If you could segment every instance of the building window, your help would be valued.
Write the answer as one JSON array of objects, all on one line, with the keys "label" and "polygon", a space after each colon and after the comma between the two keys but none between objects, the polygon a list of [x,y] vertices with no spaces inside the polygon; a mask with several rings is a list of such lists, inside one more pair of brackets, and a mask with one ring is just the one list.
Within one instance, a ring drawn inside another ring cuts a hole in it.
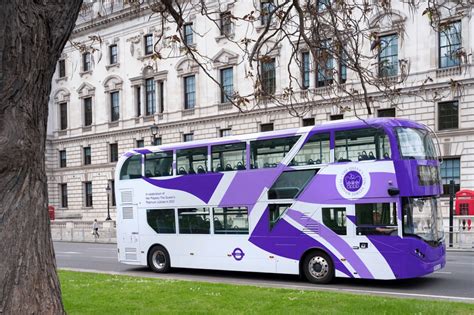
[{"label": "building window", "polygon": [[377,112],[377,117],[396,117],[396,112],[395,108],[388,108],[386,109],[379,109]]},{"label": "building window", "polygon": [[90,165],[91,163],[91,148],[89,147],[84,147],[83,150],[84,161],[84,165]]},{"label": "building window", "polygon": [[344,114],[336,114],[334,115],[330,115],[330,119],[331,121],[338,120],[342,120],[344,118],[343,115]]},{"label": "building window", "polygon": [[65,61],[64,59],[60,59],[58,65],[59,63],[59,76],[60,78],[64,78],[66,75],[66,68]]},{"label": "building window", "polygon": [[223,103],[230,102],[232,98],[233,94],[233,68],[231,67],[229,68],[222,69],[220,70],[221,78],[221,103]]},{"label": "building window", "polygon": [[263,132],[272,131],[274,130],[274,126],[273,123],[268,123],[264,124],[260,124],[260,131]]},{"label": "building window", "polygon": [[144,146],[144,140],[136,140],[136,147],[139,148],[145,147]]},{"label": "building window", "polygon": [[231,136],[231,129],[229,128],[227,129],[220,129],[220,137],[224,137]]},{"label": "building window", "polygon": [[135,88],[135,97],[136,113],[136,117],[140,117],[141,115],[141,88],[142,87],[138,86],[136,87]]},{"label": "building window", "polygon": [[162,138],[160,137],[155,137],[153,140],[153,145],[156,145],[157,146],[162,144]]},{"label": "building window", "polygon": [[330,45],[331,41],[332,40],[329,39],[321,41],[321,47],[318,51],[318,55],[316,77],[316,87],[322,87],[327,86],[333,83],[333,75],[334,67],[333,63],[334,63],[333,57],[330,52]]},{"label": "building window", "polygon": [[154,115],[156,107],[155,81],[153,80],[155,79],[151,78],[146,80],[146,116]]},{"label": "building window", "polygon": [[195,106],[195,77],[193,74],[192,76],[184,77],[184,95],[185,101],[184,108],[187,109],[193,109]]},{"label": "building window", "polygon": [[64,130],[67,129],[67,103],[61,103],[59,104],[60,112],[60,130]]},{"label": "building window", "polygon": [[188,45],[192,45],[193,43],[193,31],[192,27],[193,25],[192,23],[188,23],[184,25],[183,38],[184,36],[184,43]]},{"label": "building window", "polygon": [[189,133],[187,134],[183,134],[183,140],[184,142],[188,142],[193,141],[193,133]]},{"label": "building window", "polygon": [[118,48],[116,44],[109,46],[109,54],[110,60],[109,60],[111,65],[119,63],[118,62]]},{"label": "building window", "polygon": [[118,160],[118,144],[116,143],[112,143],[114,144],[109,144],[110,160],[110,162],[117,162]]},{"label": "building window", "polygon": [[276,7],[273,0],[261,0],[260,20],[261,20],[262,25],[266,25],[269,23],[271,23],[273,14],[276,8]]},{"label": "building window", "polygon": [[92,191],[92,182],[84,182],[84,189],[85,203],[85,207],[91,207],[93,206]]},{"label": "building window", "polygon": [[322,12],[326,10],[329,6],[331,1],[329,0],[317,0],[317,10],[318,12]]},{"label": "building window", "polygon": [[232,33],[232,19],[231,21],[232,16],[231,12],[224,12],[220,14],[220,34],[224,36],[230,36]]},{"label": "building window", "polygon": [[159,84],[159,93],[158,98],[159,96],[159,113],[163,113],[164,111],[164,83],[165,82],[161,81],[157,84]]},{"label": "building window", "polygon": [[67,186],[67,184],[66,183],[62,183],[64,184],[60,184],[61,198],[61,207],[63,208],[67,208],[68,206]]},{"label": "building window", "polygon": [[449,191],[450,181],[454,179],[455,187],[454,193],[460,190],[460,158],[452,158],[450,159],[443,159],[443,163],[441,165],[441,178],[443,189],[443,195],[449,195]]},{"label": "building window", "polygon": [[398,34],[390,34],[392,35],[380,36],[380,46],[378,62],[379,64],[379,77],[385,77],[396,76],[398,73]]},{"label": "building window", "polygon": [[83,72],[86,72],[91,70],[91,54],[88,52],[82,54]]},{"label": "building window", "polygon": [[438,103],[438,130],[454,129],[458,129],[459,117],[459,106],[458,101],[450,101],[448,102],[444,102]]},{"label": "building window", "polygon": [[305,89],[309,88],[310,84],[310,56],[309,52],[303,52],[302,55],[302,88]]},{"label": "building window", "polygon": [[119,97],[119,92],[117,91],[110,93],[111,109],[111,121],[118,121],[120,117]]},{"label": "building window", "polygon": [[60,166],[61,168],[65,168],[67,165],[66,154],[66,150],[61,150],[60,152],[59,150],[59,154]]},{"label": "building window", "polygon": [[303,117],[302,122],[303,127],[308,126],[314,126],[315,124],[315,119],[313,118],[304,118]]},{"label": "building window", "polygon": [[153,44],[153,36],[152,34],[148,34],[144,36],[145,50],[145,55],[151,55],[153,52],[154,45]]},{"label": "building window", "polygon": [[348,59],[346,54],[342,48],[341,49],[339,63],[339,72],[338,70],[339,82],[341,84],[345,84],[347,80],[347,61]]},{"label": "building window", "polygon": [[274,58],[269,61],[261,63],[261,69],[262,91],[267,95],[272,95],[275,93],[276,87],[276,75],[275,64],[275,60]]},{"label": "building window", "polygon": [[92,125],[92,98],[90,97],[83,99],[84,113],[84,126],[88,126]]},{"label": "building window", "polygon": [[109,182],[109,186],[111,189],[110,193],[111,195],[110,202],[111,200],[111,206],[116,206],[116,202],[115,189],[115,180],[110,180]]},{"label": "building window", "polygon": [[457,22],[448,23],[441,26],[441,30],[439,33],[439,67],[442,68],[451,67],[460,65],[460,59],[458,55],[459,51],[461,48],[461,21],[455,21]]}]

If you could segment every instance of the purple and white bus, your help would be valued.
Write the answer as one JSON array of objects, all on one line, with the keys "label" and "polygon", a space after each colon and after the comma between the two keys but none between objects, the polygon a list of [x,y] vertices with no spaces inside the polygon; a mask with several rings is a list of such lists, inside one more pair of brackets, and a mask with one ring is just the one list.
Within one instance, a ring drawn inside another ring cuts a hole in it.
[{"label": "purple and white bus", "polygon": [[440,193],[439,162],[429,129],[420,123],[399,119],[371,119],[333,122],[317,126],[150,147],[131,150],[121,157],[116,168],[117,226],[118,257],[120,262],[135,265],[147,265],[156,272],[167,272],[173,267],[293,274],[302,274],[313,283],[327,283],[335,277],[374,279],[398,279],[418,277],[431,273],[445,266],[445,244],[438,198]]}]

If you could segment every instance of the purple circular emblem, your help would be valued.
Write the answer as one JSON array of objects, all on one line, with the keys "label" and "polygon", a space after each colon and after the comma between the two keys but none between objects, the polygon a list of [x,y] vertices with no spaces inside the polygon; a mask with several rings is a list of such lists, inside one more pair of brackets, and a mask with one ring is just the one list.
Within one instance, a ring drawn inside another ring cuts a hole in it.
[{"label": "purple circular emblem", "polygon": [[232,255],[236,261],[238,261],[242,260],[245,255],[243,251],[239,248],[235,248],[233,252],[232,251]]},{"label": "purple circular emblem", "polygon": [[363,179],[360,173],[356,171],[350,171],[344,176],[343,181],[344,188],[351,192],[354,192],[360,189],[362,185],[363,181]]}]

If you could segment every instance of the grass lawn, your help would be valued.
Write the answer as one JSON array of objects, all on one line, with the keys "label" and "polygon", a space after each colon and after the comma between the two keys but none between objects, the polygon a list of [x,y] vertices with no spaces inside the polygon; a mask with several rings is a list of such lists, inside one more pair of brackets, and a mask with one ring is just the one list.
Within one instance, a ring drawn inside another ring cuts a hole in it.
[{"label": "grass lawn", "polygon": [[59,271],[64,304],[68,314],[180,314],[292,314],[404,314],[474,314],[474,304],[469,304],[440,301],[394,298],[378,296],[357,295],[328,292],[307,291],[246,286],[145,278],[64,271]]}]

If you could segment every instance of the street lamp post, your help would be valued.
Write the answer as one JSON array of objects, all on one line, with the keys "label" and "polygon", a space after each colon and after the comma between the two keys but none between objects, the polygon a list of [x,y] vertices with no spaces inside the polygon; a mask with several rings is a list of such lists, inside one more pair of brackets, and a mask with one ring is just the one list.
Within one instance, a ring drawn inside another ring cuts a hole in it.
[{"label": "street lamp post", "polygon": [[151,134],[153,135],[152,139],[152,143],[150,144],[155,145],[155,142],[156,136],[158,133],[158,127],[155,122],[150,128]]},{"label": "street lamp post", "polygon": [[107,195],[107,216],[106,221],[107,221],[111,220],[110,213],[110,204],[109,200],[111,189],[108,183],[106,188],[105,188]]}]

